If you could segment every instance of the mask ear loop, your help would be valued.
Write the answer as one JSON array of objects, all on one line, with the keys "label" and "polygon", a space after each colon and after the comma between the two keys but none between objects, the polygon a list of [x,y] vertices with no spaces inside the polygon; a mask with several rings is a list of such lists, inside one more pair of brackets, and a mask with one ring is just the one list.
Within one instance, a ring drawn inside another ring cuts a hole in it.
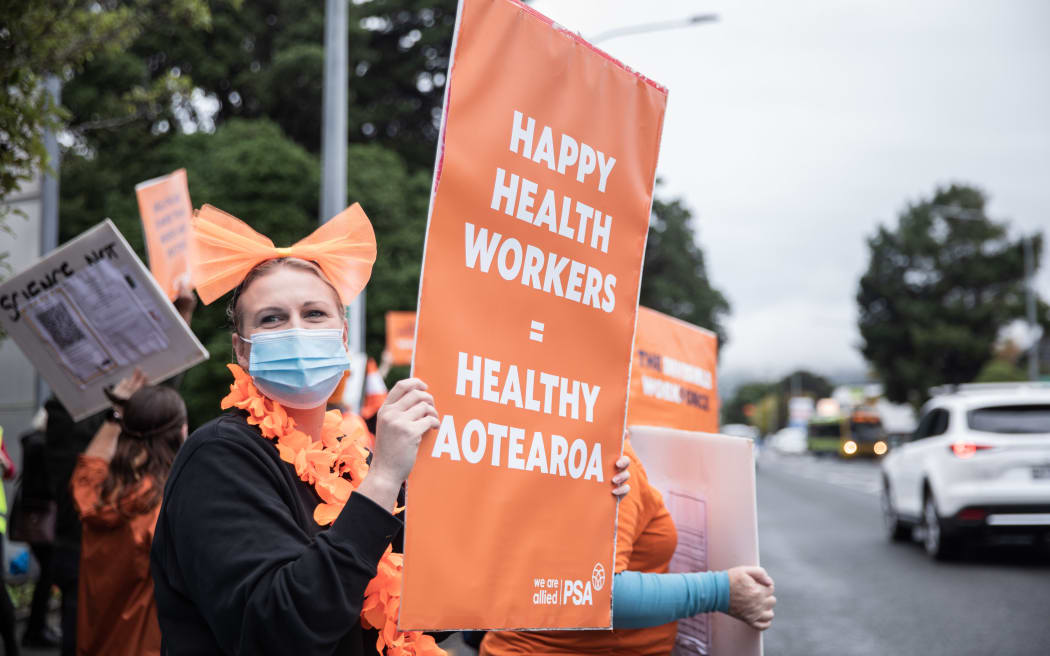
[{"label": "mask ear loop", "polygon": [[[253,343],[250,339],[246,339],[238,333],[234,332],[236,333],[233,333],[237,338],[244,342],[250,344],[248,345],[253,345]],[[235,358],[236,358],[240,357],[235,352],[234,354]]]}]

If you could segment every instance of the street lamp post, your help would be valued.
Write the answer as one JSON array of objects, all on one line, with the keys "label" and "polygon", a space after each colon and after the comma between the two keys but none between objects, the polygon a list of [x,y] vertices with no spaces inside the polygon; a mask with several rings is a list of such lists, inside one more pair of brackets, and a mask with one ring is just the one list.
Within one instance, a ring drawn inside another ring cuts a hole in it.
[{"label": "street lamp post", "polygon": [[589,39],[590,43],[595,44],[602,41],[622,36],[689,27],[697,24],[717,21],[719,18],[717,14],[699,14],[680,19],[641,24],[616,28],[600,33]]}]

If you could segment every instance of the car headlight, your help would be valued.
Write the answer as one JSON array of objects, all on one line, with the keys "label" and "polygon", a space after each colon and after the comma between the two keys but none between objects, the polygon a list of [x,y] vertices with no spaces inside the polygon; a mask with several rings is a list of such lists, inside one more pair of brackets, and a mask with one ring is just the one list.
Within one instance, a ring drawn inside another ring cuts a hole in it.
[{"label": "car headlight", "polygon": [[873,447],[874,454],[880,456],[886,454],[888,450],[888,447],[886,443],[882,441],[877,441]]},{"label": "car headlight", "polygon": [[858,449],[857,444],[852,440],[848,440],[843,446],[843,452],[847,455],[852,455],[856,453]]}]

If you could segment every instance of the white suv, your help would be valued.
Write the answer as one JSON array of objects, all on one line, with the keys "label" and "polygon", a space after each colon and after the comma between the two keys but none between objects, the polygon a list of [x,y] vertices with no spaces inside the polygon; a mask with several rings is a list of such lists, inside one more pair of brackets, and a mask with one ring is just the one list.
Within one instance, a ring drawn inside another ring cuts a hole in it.
[{"label": "white suv", "polygon": [[887,530],[892,540],[909,540],[914,533],[922,536],[926,551],[935,558],[951,557],[966,537],[987,537],[1004,533],[1026,533],[1044,540],[1050,537],[1050,383],[965,385],[932,390],[934,396],[922,409],[918,427],[909,441],[891,451],[882,461],[882,508]]}]

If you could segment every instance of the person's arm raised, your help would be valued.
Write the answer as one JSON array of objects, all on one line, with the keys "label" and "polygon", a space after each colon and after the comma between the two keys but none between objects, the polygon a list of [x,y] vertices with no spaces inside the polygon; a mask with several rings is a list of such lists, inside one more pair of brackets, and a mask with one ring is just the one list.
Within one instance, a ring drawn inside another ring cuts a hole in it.
[{"label": "person's arm raised", "polygon": [[187,281],[182,280],[177,283],[177,295],[173,302],[173,304],[180,316],[188,327],[191,325],[192,316],[197,305],[197,299],[192,288]]},{"label": "person's arm raised", "polygon": [[[121,430],[121,424],[108,420],[102,423],[85,450],[84,456],[100,458],[108,463],[113,459]],[[120,414],[124,405],[130,397],[147,383],[147,378],[137,366],[132,373],[121,380],[108,394],[113,403],[114,410]]]}]

